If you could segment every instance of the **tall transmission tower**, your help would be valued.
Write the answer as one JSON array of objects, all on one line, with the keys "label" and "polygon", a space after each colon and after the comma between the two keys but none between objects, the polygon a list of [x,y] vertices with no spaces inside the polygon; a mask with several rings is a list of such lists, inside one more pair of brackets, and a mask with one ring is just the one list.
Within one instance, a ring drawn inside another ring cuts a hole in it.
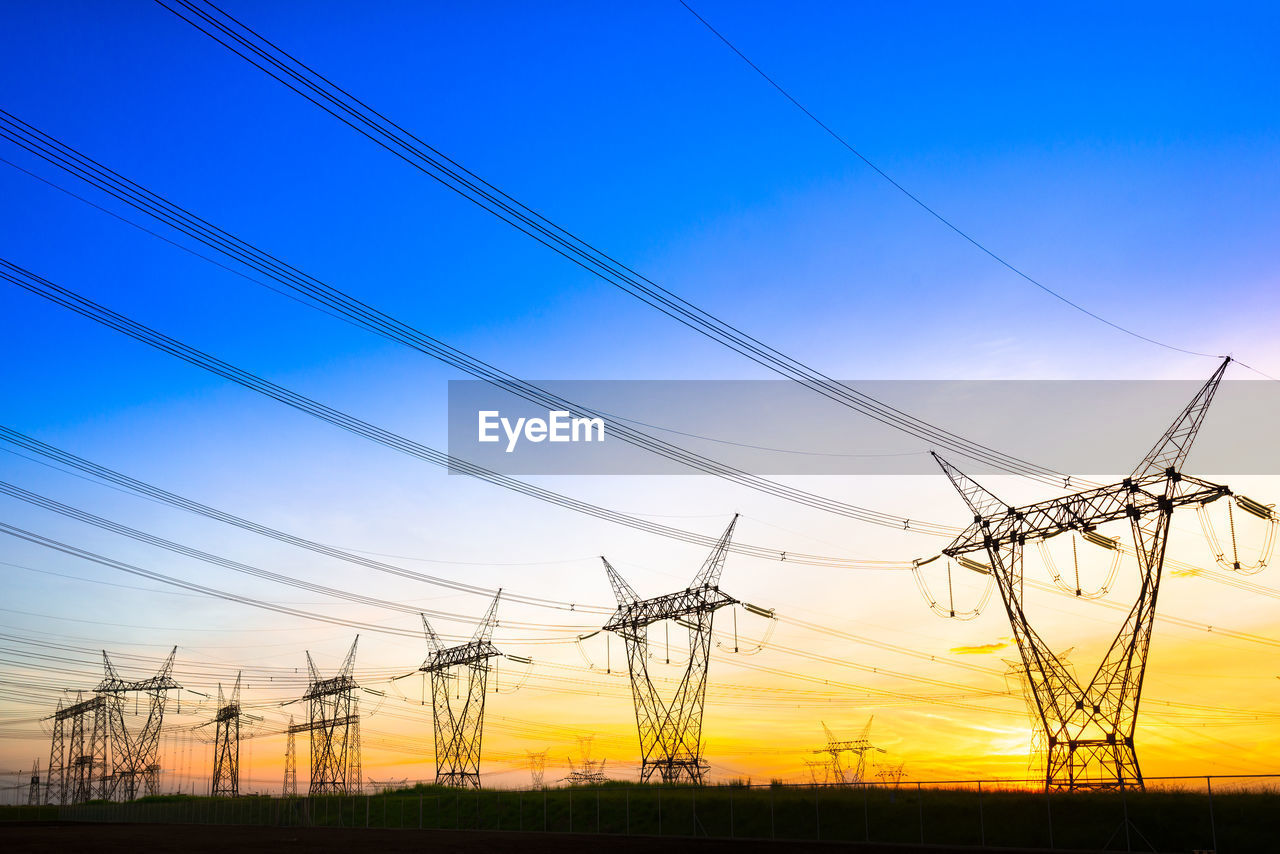
[{"label": "tall transmission tower", "polygon": [[[500,589],[468,643],[446,649],[423,614],[422,618],[430,654],[418,670],[431,674],[431,685],[436,763],[436,781],[438,785],[480,788],[479,771],[489,660],[501,654],[491,641],[496,621],[496,612],[501,594]],[[456,682],[461,708],[454,708],[451,682]]]},{"label": "tall transmission tower", "polygon": [[287,743],[285,757],[284,777],[282,788],[282,797],[287,798],[297,797],[296,747],[294,718],[291,714],[287,731]]},{"label": "tall transmission tower", "polygon": [[[358,641],[358,634],[335,677],[322,678],[308,650],[306,654],[310,679],[307,690],[301,699],[308,703],[309,721],[303,724],[290,724],[288,732],[291,737],[298,732],[308,732],[310,736],[310,774],[309,795],[337,794],[342,795],[358,794],[361,789],[359,754],[360,750],[358,700],[355,693],[360,688],[352,676]],[[289,784],[290,768],[286,760],[286,788]],[[293,765],[293,786],[296,791],[296,765]]]},{"label": "tall transmission tower", "polygon": [[37,757],[33,763],[33,768],[29,782],[28,795],[27,802],[28,806],[35,806],[41,804],[40,769],[39,758]]},{"label": "tall transmission tower", "polygon": [[[718,589],[728,545],[738,518],[736,514],[687,589],[642,601],[606,559],[602,559],[619,606],[603,629],[620,635],[626,647],[642,757],[641,780],[646,783],[656,772],[664,783],[687,781],[700,785],[708,766],[703,760],[701,737],[714,611],[738,601]],[[671,619],[688,630],[689,658],[677,690],[670,702],[663,702],[648,672],[649,654],[648,631],[650,624]]]},{"label": "tall transmission tower", "polygon": [[528,757],[529,767],[531,775],[531,784],[533,789],[542,789],[545,785],[544,778],[545,766],[545,762],[548,751],[544,750],[540,752],[525,751]]},{"label": "tall transmission tower", "polygon": [[[858,738],[853,740],[838,740],[826,724],[822,723],[827,740],[826,746],[812,752],[816,754],[827,754],[830,771],[829,779],[832,783],[843,786],[860,784],[865,778],[867,753],[875,751],[886,753],[884,749],[870,744],[869,735],[874,716],[868,720]],[[846,767],[840,757],[845,753],[851,753],[855,758],[851,769]]]},{"label": "tall transmission tower", "polygon": [[[140,681],[125,681],[113,666],[107,653],[103,650],[104,678],[94,692],[104,700],[116,764],[111,780],[110,792],[104,797],[118,797],[128,800],[137,797],[140,786],[147,795],[159,795],[159,740],[168,692],[181,687],[171,676],[176,650],[176,645],[154,676]],[[148,701],[148,714],[140,732],[131,735],[125,722],[124,701],[130,693],[137,695],[145,694]]]},{"label": "tall transmission tower", "polygon": [[239,672],[230,699],[224,695],[221,682],[218,686],[218,707],[212,723],[216,726],[211,796],[239,797],[239,753],[241,720],[262,721],[260,717],[246,714],[240,705],[241,675]]},{"label": "tall transmission tower", "polygon": [[[939,464],[973,513],[973,521],[943,552],[952,558],[985,551],[1018,645],[1020,656],[1048,744],[1045,780],[1047,789],[1114,789],[1144,785],[1133,740],[1172,512],[1179,507],[1204,504],[1232,493],[1229,488],[1184,474],[1181,470],[1230,359],[1226,358],[1128,478],[1117,483],[1018,508],[1010,506],[936,455]],[[1031,626],[1023,609],[1023,552],[1025,543],[1069,531],[1091,532],[1100,524],[1122,520],[1130,523],[1138,560],[1140,585],[1137,598],[1091,680],[1083,685]]]},{"label": "tall transmission tower", "polygon": [[97,797],[110,798],[113,780],[108,769],[111,754],[109,740],[109,710],[106,698],[100,695],[85,700],[81,691],[74,703],[65,707],[61,701],[51,718],[52,726],[51,750],[47,774],[45,802],[56,804],[81,803],[95,798],[94,786],[98,785]]}]

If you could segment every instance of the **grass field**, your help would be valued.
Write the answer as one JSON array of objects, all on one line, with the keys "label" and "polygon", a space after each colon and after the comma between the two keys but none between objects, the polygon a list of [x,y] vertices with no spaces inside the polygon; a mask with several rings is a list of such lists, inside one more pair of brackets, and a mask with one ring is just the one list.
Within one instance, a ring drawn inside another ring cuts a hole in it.
[{"label": "grass field", "polygon": [[1220,854],[1260,854],[1280,851],[1280,790],[1262,788],[1213,793],[1151,789],[1124,793],[1056,793],[920,786],[849,788],[720,785],[697,788],[616,783],[530,791],[490,790],[468,791],[422,786],[357,797],[279,798],[252,796],[232,800],[179,796],[148,798],[127,804],[93,803],[64,807],[0,807],[0,820],[71,820],[264,825],[529,831],[659,836],[891,842],[1004,847],[1181,852],[1216,850]]}]

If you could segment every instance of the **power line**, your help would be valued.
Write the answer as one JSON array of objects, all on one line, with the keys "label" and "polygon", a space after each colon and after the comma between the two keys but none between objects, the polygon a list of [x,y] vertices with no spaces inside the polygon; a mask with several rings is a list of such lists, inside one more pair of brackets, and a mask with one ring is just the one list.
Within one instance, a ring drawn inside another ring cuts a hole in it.
[{"label": "power line", "polygon": [[[220,360],[154,330],[0,258],[0,278],[83,316],[187,362],[343,429],[419,459],[591,516],[693,544],[707,545],[715,543],[714,538],[628,515],[569,497],[490,470],[431,448],[327,406]],[[733,548],[734,553],[796,563],[853,568],[906,569],[911,565],[903,562],[856,561],[744,545]]]},{"label": "power line", "polygon": [[705,336],[839,404],[956,454],[1046,483],[1060,485],[1065,477],[1051,469],[1008,455],[911,416],[850,387],[769,346],[723,320],[674,294],[515,199],[416,137],[213,4],[206,2],[207,12],[188,0],[156,0],[160,5],[390,153],[585,270]]},{"label": "power line", "polygon": [[[610,435],[669,460],[779,498],[850,518],[897,529],[911,529],[911,520],[824,497],[764,478],[650,435],[628,425],[635,423],[573,402],[444,343],[318,279],[192,214],[186,209],[119,175],[60,141],[0,109],[0,134],[25,150],[220,253],[285,286],[284,293],[249,276],[245,278],[311,307],[448,364],[511,394],[554,411],[560,409],[578,417],[610,419]],[[915,530],[942,535],[950,532],[917,520]],[[39,180],[109,213],[54,183],[34,175]],[[113,213],[120,220],[158,237],[155,233]],[[193,254],[224,269],[229,268],[198,253]]]},{"label": "power line", "polygon": [[800,111],[874,172],[923,210],[974,247],[1022,279],[1074,309],[1120,332],[1154,345],[1184,354],[1221,359],[1221,355],[1200,352],[1176,346],[1142,334],[1112,321],[1086,308],[1037,280],[986,246],[917,196],[883,170],[810,110],[747,56],[707,20],[683,0],[677,0],[681,5],[744,62]]}]

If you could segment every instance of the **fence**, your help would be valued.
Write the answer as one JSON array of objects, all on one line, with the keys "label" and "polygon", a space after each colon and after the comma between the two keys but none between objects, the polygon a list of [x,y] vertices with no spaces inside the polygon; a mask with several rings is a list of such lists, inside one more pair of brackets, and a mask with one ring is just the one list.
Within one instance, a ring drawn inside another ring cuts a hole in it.
[{"label": "fence", "polygon": [[0,819],[84,822],[126,822],[555,832],[756,839],[854,841],[1036,848],[1045,850],[1214,851],[1220,854],[1260,854],[1280,849],[1280,777],[1204,777],[1148,778],[1145,790],[1057,793],[1015,788],[1017,781],[961,781],[843,786],[729,785],[698,787],[614,784],[537,790],[460,790],[429,787],[359,796],[206,798],[169,796],[122,803],[0,808]]}]

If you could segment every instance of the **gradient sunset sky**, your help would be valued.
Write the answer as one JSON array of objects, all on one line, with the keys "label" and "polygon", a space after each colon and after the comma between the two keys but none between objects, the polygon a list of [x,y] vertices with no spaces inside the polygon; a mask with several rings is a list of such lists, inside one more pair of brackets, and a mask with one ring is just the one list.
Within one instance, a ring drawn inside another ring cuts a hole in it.
[{"label": "gradient sunset sky", "polygon": [[[736,57],[676,0],[640,4],[226,3],[223,8],[458,162],[659,284],[838,379],[1206,379],[1218,362],[1128,336],[1061,303],[962,240],[839,145]],[[1186,351],[1231,355],[1280,377],[1280,52],[1280,12],[1265,4],[1091,6],[757,3],[690,4],[791,93],[889,175],[1011,263],[1104,319]],[[0,11],[0,108],[257,246],[450,344],[526,379],[771,379],[771,374],[591,276],[414,171],[155,4],[17,0]],[[483,769],[485,785],[526,785],[525,752],[548,750],[547,779],[562,777],[586,734],[612,777],[635,779],[640,759],[621,643],[592,633],[612,604],[602,554],[646,597],[685,587],[707,551],[583,516],[435,468],[321,423],[4,285],[0,424],[169,491],[275,528],[435,576],[576,605],[572,611],[504,602],[494,643],[533,666],[502,659],[489,700]],[[730,555],[723,589],[780,615],[777,626],[745,611],[719,613],[704,733],[712,779],[805,780],[825,724],[850,739],[875,715],[870,738],[919,781],[1026,775],[1030,722],[1006,660],[1018,656],[998,599],[970,623],[934,617],[908,571],[811,568]],[[244,670],[244,702],[263,719],[243,749],[244,790],[278,791],[288,716],[301,716],[307,649],[323,670],[336,668],[357,631],[201,597],[3,536],[0,540],[0,771],[48,763],[47,714],[99,680],[104,647],[128,678],[148,676],[175,643],[182,704],[165,719],[163,788],[208,789],[210,697]],[[93,208],[20,169],[157,230],[133,212],[0,139],[0,257],[270,380],[438,449],[446,446],[446,385],[462,373],[236,276]],[[1137,742],[1145,774],[1258,774],[1280,770],[1280,582],[1273,569],[1244,579],[1216,567],[1192,511],[1175,516]],[[331,599],[219,569],[0,496],[0,521],[190,582],[401,633],[362,632],[359,650],[365,776],[379,781],[433,777],[430,713],[416,669],[427,653],[415,616]],[[715,537],[737,512],[739,539],[780,549],[895,562],[938,553],[945,539],[857,523],[694,474],[688,477],[531,477],[549,490]],[[245,533],[83,478],[0,443],[0,480],[167,539],[290,576],[453,615],[432,622],[449,640],[467,637],[487,598],[386,576]],[[1101,603],[1030,589],[1027,605],[1044,637],[1090,674],[1134,596],[1136,568],[1124,562],[1116,589]],[[943,477],[784,477],[821,495],[911,518],[963,526],[969,515]],[[1006,475],[984,480],[1010,502],[1049,498],[1052,488]],[[1280,476],[1230,477],[1234,489],[1270,505],[1280,498]],[[673,630],[672,665],[655,661],[653,674],[673,685],[683,655]],[[967,606],[982,592],[980,578],[956,576],[956,599]],[[1240,516],[1241,550],[1251,560],[1262,528]],[[1082,552],[1085,580],[1101,578],[1107,558]],[[936,592],[947,585],[938,561],[924,575]],[[1272,382],[1237,366],[1227,377]],[[1032,556],[1027,577],[1050,581]]]}]

